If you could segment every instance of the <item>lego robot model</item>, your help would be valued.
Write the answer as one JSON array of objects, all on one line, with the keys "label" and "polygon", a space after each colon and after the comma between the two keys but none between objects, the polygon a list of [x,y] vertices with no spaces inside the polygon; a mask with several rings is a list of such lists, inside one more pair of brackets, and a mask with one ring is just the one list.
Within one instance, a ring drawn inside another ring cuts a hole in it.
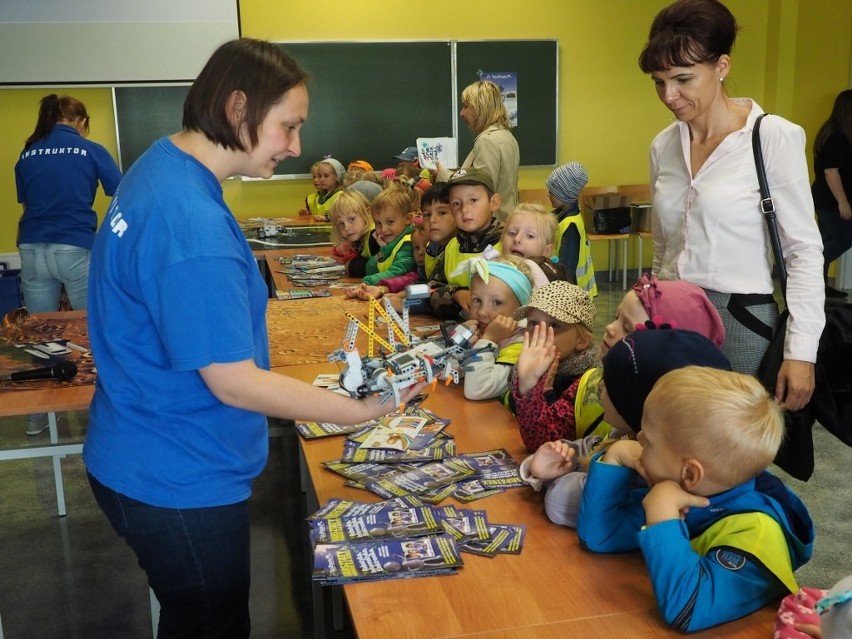
[{"label": "lego robot model", "polygon": [[[382,304],[373,298],[369,300],[368,324],[363,322],[350,313],[346,313],[349,321],[342,348],[335,351],[328,356],[328,360],[346,362],[338,383],[353,397],[364,397],[378,393],[383,403],[392,399],[397,407],[401,405],[400,394],[402,390],[421,381],[436,383],[439,377],[443,377],[447,385],[452,381],[459,383],[459,362],[464,358],[473,331],[462,323],[444,331],[443,337],[418,340],[410,335],[408,316],[409,304],[428,294],[428,288],[424,285],[412,285],[407,288],[407,295],[401,318],[387,299]],[[355,342],[359,328],[368,335],[368,355],[362,358],[359,354]],[[376,331],[376,314],[380,315],[388,325],[388,336],[385,340]],[[376,357],[374,345],[377,341],[385,350]],[[419,287],[427,288],[425,294]]]}]

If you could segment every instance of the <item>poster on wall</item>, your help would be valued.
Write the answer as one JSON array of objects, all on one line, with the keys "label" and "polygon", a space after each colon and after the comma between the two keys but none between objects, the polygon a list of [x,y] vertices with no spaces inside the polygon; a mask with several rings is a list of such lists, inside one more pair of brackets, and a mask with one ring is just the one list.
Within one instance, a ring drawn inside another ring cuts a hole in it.
[{"label": "poster on wall", "polygon": [[494,82],[500,89],[501,93],[509,118],[510,127],[513,128],[518,125],[518,90],[517,73],[513,72],[482,72],[480,75],[480,80]]}]

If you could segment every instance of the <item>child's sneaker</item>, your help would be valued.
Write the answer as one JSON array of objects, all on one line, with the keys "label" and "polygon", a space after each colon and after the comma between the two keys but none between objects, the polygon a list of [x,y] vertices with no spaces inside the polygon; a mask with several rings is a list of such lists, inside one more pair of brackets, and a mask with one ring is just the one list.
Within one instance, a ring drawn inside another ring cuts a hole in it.
[{"label": "child's sneaker", "polygon": [[49,428],[49,424],[48,415],[44,413],[39,414],[33,414],[28,416],[27,420],[26,435],[31,436],[35,436],[40,434]]}]

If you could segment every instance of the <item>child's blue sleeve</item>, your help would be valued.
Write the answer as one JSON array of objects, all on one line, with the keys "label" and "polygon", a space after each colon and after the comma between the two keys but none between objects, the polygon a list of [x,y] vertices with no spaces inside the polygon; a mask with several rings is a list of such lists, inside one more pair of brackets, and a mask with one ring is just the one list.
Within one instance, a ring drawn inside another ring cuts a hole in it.
[{"label": "child's blue sleeve", "polygon": [[678,519],[658,523],[641,531],[638,536],[638,541],[648,567],[657,604],[667,624],[681,632],[693,632],[734,620],[752,613],[787,592],[787,588],[766,568],[750,555],[735,548],[724,546],[711,548],[704,557],[693,551],[686,524]]},{"label": "child's blue sleeve", "polygon": [[592,458],[587,479],[583,492],[577,528],[578,536],[584,547],[593,552],[624,552],[638,549],[637,534],[644,524],[645,516],[641,501],[647,489],[632,488],[632,483],[637,474],[632,469],[599,461],[603,453],[599,453]]}]

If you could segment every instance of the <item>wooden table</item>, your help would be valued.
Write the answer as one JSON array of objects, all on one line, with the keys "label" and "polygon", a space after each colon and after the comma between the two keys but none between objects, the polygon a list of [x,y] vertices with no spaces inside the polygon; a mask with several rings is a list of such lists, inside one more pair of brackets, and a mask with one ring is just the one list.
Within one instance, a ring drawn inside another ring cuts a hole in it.
[{"label": "wooden table", "polygon": [[[463,505],[467,508],[484,509],[493,523],[519,523],[528,526],[524,547],[520,555],[500,555],[491,559],[464,553],[464,566],[457,575],[344,585],[343,589],[352,623],[359,636],[372,638],[493,637],[518,638],[607,637],[678,637],[683,635],[667,627],[658,613],[641,553],[596,555],[581,549],[575,530],[549,523],[544,512],[542,496],[525,487]],[[459,452],[474,452],[504,447],[519,461],[526,455],[514,418],[496,401],[481,402],[465,401],[461,388],[438,386],[423,405],[451,421],[448,430],[456,439]],[[340,437],[300,441],[310,491],[320,505],[334,496],[373,502],[379,498],[368,492],[343,486],[343,478],[320,467],[321,462],[338,458],[343,447]],[[775,610],[771,606],[737,622],[690,636],[765,639],[770,633]],[[311,382],[320,372],[334,372],[335,366],[315,364],[274,369],[285,374]]]}]

